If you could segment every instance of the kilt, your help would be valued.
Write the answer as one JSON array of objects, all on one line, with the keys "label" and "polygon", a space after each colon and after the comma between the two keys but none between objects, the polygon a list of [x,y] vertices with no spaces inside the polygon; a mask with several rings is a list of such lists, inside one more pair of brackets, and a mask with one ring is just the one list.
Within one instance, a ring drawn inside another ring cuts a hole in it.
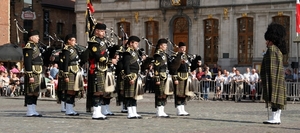
[{"label": "kilt", "polygon": [[32,74],[33,77],[35,82],[31,84],[29,82],[29,75],[27,74],[25,74],[24,81],[24,89],[27,94],[30,93],[36,93],[41,91],[42,90],[46,89],[46,84],[44,79],[41,74],[37,74],[33,73]]},{"label": "kilt", "polygon": [[174,85],[176,86],[176,90],[175,93],[176,91],[175,95],[181,97],[185,97],[185,90],[187,82],[187,80],[178,80],[178,85]]},{"label": "kilt", "polygon": [[129,84],[130,80],[126,78],[124,81],[124,96],[127,98],[135,98],[135,91],[137,82],[137,78],[134,82],[136,82],[132,85]]},{"label": "kilt", "polygon": [[83,78],[81,74],[79,73],[81,72],[77,72],[76,74],[71,72],[68,74],[69,80],[69,82],[65,82],[64,78],[63,77],[59,79],[60,83],[59,84],[61,85],[59,85],[60,90],[69,90],[78,91],[83,90]]},{"label": "kilt", "polygon": [[166,80],[167,79],[163,80],[161,78],[160,83],[161,84],[157,85],[155,83],[155,95],[158,97],[165,95],[165,86]]},{"label": "kilt", "polygon": [[90,74],[89,72],[88,77],[88,92],[94,93],[95,92],[103,92],[104,94],[105,90],[104,86],[105,80],[105,72],[99,71],[98,70],[96,74]]}]

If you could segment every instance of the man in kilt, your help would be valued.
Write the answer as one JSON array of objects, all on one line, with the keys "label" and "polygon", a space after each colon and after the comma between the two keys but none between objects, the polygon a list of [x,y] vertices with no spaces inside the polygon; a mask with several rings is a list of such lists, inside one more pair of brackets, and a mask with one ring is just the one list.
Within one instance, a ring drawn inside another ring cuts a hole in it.
[{"label": "man in kilt", "polygon": [[263,88],[263,99],[265,100],[266,106],[267,108],[271,107],[272,111],[271,117],[269,117],[269,120],[263,122],[266,124],[280,124],[281,122],[280,118],[281,112],[281,110],[285,108],[286,104],[286,91],[284,75],[283,60],[283,55],[288,53],[287,51],[285,39],[286,33],[285,29],[282,25],[275,23],[271,23],[268,27],[266,31],[264,36],[266,41],[267,50],[265,54],[264,55],[261,68],[261,77]]},{"label": "man in kilt", "polygon": [[119,56],[119,60],[116,66],[116,68],[115,75],[117,76],[116,83],[116,87],[117,95],[118,95],[116,99],[117,101],[117,106],[120,106],[121,104],[121,113],[128,113],[124,95],[124,80],[125,74],[124,76],[123,61],[123,51],[124,53],[127,47],[126,45],[129,37],[125,36],[123,38],[122,44],[123,42],[122,46],[120,46]]},{"label": "man in kilt", "polygon": [[[65,45],[62,50],[62,54],[60,59],[61,63],[61,67],[60,69],[62,73],[60,74],[61,76],[58,84],[60,85],[59,89],[63,92],[64,98],[62,101],[66,100],[65,101],[65,105],[66,111],[65,109],[65,114],[71,116],[76,116],[80,115],[78,113],[74,111],[73,107],[75,102],[75,98],[76,92],[83,90],[83,78],[79,64],[80,59],[79,58],[78,53],[75,47],[76,43],[76,39],[74,34],[70,34],[65,37],[64,43],[65,41]],[[64,102],[61,103],[64,104]]]},{"label": "man in kilt", "polygon": [[124,53],[123,54],[123,65],[125,77],[124,84],[124,95],[126,99],[126,104],[128,112],[128,114],[127,118],[130,119],[134,119],[143,118],[139,115],[138,115],[136,110],[137,104],[137,100],[141,99],[141,97],[144,91],[142,89],[142,85],[141,87],[142,82],[140,76],[139,77],[141,61],[140,60],[139,54],[137,51],[140,39],[136,36],[130,36],[127,43],[128,47]]},{"label": "man in kilt", "polygon": [[27,111],[26,116],[33,117],[40,117],[43,116],[36,112],[36,108],[38,95],[40,90],[42,89],[46,89],[45,81],[43,80],[42,75],[42,71],[43,61],[40,50],[38,45],[39,39],[39,32],[35,30],[28,32],[29,41],[28,42],[23,49],[24,63],[24,74],[25,72],[24,79],[24,89],[26,94],[25,95],[25,103],[27,107]]},{"label": "man in kilt", "polygon": [[112,79],[112,75],[108,76],[107,74],[108,66],[111,66],[111,64],[115,64],[117,63],[117,59],[115,59],[109,58],[108,46],[106,41],[104,37],[105,35],[106,26],[105,24],[98,23],[95,25],[94,34],[93,32],[94,36],[93,35],[88,43],[88,48],[87,50],[89,59],[88,60],[89,64],[88,81],[88,87],[87,104],[87,108],[88,110],[90,104],[88,99],[92,99],[93,111],[92,119],[99,120],[103,120],[107,118],[105,115],[113,115],[109,109],[110,100],[111,96],[110,94],[114,91],[114,87],[113,86],[113,90],[108,90],[108,86],[112,86],[114,81],[109,81],[107,82],[108,79]]},{"label": "man in kilt", "polygon": [[167,117],[169,117],[164,111],[164,107],[166,103],[168,94],[169,95],[172,95],[173,93],[173,84],[172,80],[169,80],[170,82],[167,80],[169,76],[168,67],[168,56],[166,53],[168,40],[164,39],[159,39],[156,46],[156,51],[153,57],[154,57],[154,70],[155,90],[155,106],[157,109],[157,114],[156,112],[157,117],[169,118]]},{"label": "man in kilt", "polygon": [[186,103],[187,93],[188,92],[190,88],[186,85],[188,85],[187,81],[189,76],[190,67],[188,63],[186,62],[188,58],[185,52],[186,52],[186,45],[182,42],[180,42],[178,47],[178,54],[176,55],[181,55],[181,63],[177,71],[173,77],[173,82],[178,85],[175,85],[174,93],[175,97],[175,106],[177,109],[177,115],[180,116],[189,116],[189,113],[186,112],[184,107]]}]

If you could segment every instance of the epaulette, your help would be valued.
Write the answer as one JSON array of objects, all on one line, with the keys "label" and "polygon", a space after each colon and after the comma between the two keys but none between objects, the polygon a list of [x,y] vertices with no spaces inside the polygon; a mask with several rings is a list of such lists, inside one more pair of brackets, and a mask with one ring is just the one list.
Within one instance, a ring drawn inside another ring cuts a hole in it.
[{"label": "epaulette", "polygon": [[31,43],[29,41],[25,46],[24,48],[28,49],[31,48]]},{"label": "epaulette", "polygon": [[133,51],[133,49],[129,47],[126,49],[126,52],[130,52],[129,53]]},{"label": "epaulette", "polygon": [[98,42],[96,40],[96,36],[92,36],[88,42]]},{"label": "epaulette", "polygon": [[63,49],[66,50],[70,49],[69,48],[68,44],[67,46],[66,44]]}]

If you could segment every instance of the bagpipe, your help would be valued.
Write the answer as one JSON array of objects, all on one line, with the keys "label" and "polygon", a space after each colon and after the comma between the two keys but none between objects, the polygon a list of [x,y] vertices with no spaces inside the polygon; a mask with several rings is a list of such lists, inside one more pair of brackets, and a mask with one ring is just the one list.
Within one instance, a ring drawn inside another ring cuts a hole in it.
[{"label": "bagpipe", "polygon": [[[16,25],[17,40],[17,44],[21,43],[20,42],[19,35],[19,31],[22,33],[28,34],[28,30],[27,32],[26,29],[25,29],[20,25],[19,24],[17,20],[15,18],[14,21]],[[38,46],[39,48],[41,53],[43,53],[47,50],[46,49],[50,47],[50,43],[49,45],[44,44],[44,43],[40,41],[38,42]]]}]

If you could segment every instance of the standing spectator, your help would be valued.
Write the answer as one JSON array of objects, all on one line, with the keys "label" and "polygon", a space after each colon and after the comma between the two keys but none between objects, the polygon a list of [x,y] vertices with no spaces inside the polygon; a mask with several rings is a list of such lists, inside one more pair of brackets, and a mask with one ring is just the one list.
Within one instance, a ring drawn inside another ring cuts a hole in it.
[{"label": "standing spectator", "polygon": [[200,81],[202,77],[205,73],[205,71],[204,73],[202,67],[200,67],[199,66],[198,71],[196,75],[196,78]]},{"label": "standing spectator", "polygon": [[250,90],[249,78],[250,74],[251,74],[250,69],[248,66],[246,69],[246,72],[243,74],[246,84],[244,84],[244,92],[243,99],[246,99],[246,95],[249,94]]},{"label": "standing spectator", "polygon": [[256,88],[259,78],[258,74],[256,73],[256,69],[252,69],[251,71],[251,75],[250,73],[248,80],[248,84],[250,87],[250,92],[252,101],[256,100],[255,93],[256,95]]},{"label": "standing spectator", "polygon": [[51,69],[50,70],[50,75],[51,77],[56,78],[57,73],[59,72],[58,68],[58,64],[55,63]]},{"label": "standing spectator", "polygon": [[229,72],[226,71],[228,70],[224,70],[224,74],[223,79],[224,79],[223,86],[223,92],[227,93],[226,94],[226,100],[229,100],[230,89],[231,81],[231,77],[229,76]]},{"label": "standing spectator", "polygon": [[281,112],[281,110],[285,108],[287,102],[286,101],[286,89],[284,77],[283,55],[288,53],[287,51],[286,44],[285,40],[286,34],[285,28],[280,24],[275,23],[271,23],[268,27],[266,32],[264,36],[266,41],[267,50],[264,56],[263,57],[261,68],[261,74],[260,72],[263,88],[263,100],[264,98],[266,104],[266,108],[272,107],[272,117],[268,120],[263,123],[265,124],[280,124],[281,122],[280,118]]},{"label": "standing spectator", "polygon": [[208,99],[209,88],[210,86],[211,77],[208,72],[209,72],[209,69],[207,69],[206,68],[205,73],[202,77],[203,78],[201,78],[204,83],[203,82],[202,92],[204,96],[204,100],[207,101]]},{"label": "standing spectator", "polygon": [[218,74],[218,68],[217,64],[214,64],[211,72],[212,72],[212,79],[213,81]]},{"label": "standing spectator", "polygon": [[241,98],[243,94],[243,85],[244,79],[243,75],[240,74],[239,70],[236,70],[236,74],[233,78],[234,81],[236,85],[236,95],[237,101],[241,101]]},{"label": "standing spectator", "polygon": [[289,82],[293,82],[294,80],[294,75],[292,74],[290,69],[286,69],[285,74],[285,81]]},{"label": "standing spectator", "polygon": [[232,69],[232,72],[229,73],[229,77],[231,78],[230,82],[231,80],[230,89],[230,97],[233,99],[231,100],[235,100],[235,95],[234,97],[236,87],[235,84],[234,80],[233,79],[233,78],[236,74],[236,69],[234,66]]},{"label": "standing spectator", "polygon": [[146,70],[146,84],[145,82],[146,86],[145,92],[147,89],[149,93],[154,93],[154,89],[153,84],[154,84],[153,79],[154,74],[153,65],[151,65],[153,64],[149,65],[149,70]]},{"label": "standing spectator", "polygon": [[223,84],[224,78],[221,73],[221,71],[218,71],[218,75],[215,77],[216,85],[216,98],[213,99],[216,100],[222,100],[221,95],[221,94],[223,90]]}]

